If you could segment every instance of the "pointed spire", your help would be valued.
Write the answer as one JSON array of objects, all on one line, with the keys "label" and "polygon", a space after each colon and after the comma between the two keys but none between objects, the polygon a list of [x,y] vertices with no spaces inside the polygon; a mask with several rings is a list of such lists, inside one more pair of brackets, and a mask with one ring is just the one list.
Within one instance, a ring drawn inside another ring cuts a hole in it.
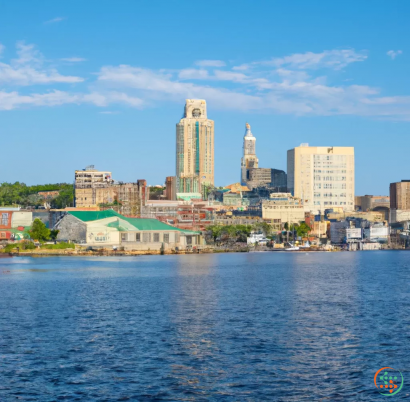
[{"label": "pointed spire", "polygon": [[253,135],[251,131],[251,127],[248,122],[247,124],[246,122],[246,128],[245,137],[253,137]]}]

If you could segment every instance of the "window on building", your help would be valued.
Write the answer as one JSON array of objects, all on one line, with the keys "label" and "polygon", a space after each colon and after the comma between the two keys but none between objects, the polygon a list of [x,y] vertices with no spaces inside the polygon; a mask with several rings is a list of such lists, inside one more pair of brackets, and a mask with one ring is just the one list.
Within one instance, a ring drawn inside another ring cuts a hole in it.
[{"label": "window on building", "polygon": [[141,235],[142,234],[138,233],[136,235],[136,242],[141,242]]},{"label": "window on building", "polygon": [[121,240],[123,241],[127,241],[127,234],[126,233],[122,233],[121,236]]},{"label": "window on building", "polygon": [[1,225],[7,226],[8,224],[8,215],[9,217],[8,213],[2,213]]},{"label": "window on building", "polygon": [[0,238],[6,238],[6,233],[5,232],[1,232],[0,234]]},{"label": "window on building", "polygon": [[154,233],[153,236],[153,240],[154,242],[158,242],[160,241],[160,237],[159,233]]},{"label": "window on building", "polygon": [[147,243],[150,242],[151,242],[151,234],[149,233],[143,233],[143,242]]},{"label": "window on building", "polygon": [[169,243],[169,234],[167,233],[163,235],[163,239],[164,243]]},{"label": "window on building", "polygon": [[192,245],[192,236],[186,236],[186,241],[187,245]]}]

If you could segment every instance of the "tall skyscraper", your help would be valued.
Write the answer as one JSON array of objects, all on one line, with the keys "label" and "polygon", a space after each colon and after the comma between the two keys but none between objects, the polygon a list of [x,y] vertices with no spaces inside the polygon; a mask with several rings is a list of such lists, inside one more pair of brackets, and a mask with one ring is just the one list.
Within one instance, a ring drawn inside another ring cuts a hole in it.
[{"label": "tall skyscraper", "polygon": [[310,147],[307,143],[287,151],[287,177],[288,189],[294,196],[302,199],[307,207],[313,212],[322,212],[326,209],[330,209],[335,206],[341,207],[346,211],[350,211],[354,210],[355,165],[354,160],[354,147]]},{"label": "tall skyscraper", "polygon": [[258,168],[258,159],[256,156],[256,139],[252,134],[250,125],[246,122],[246,130],[243,142],[243,156],[241,160],[241,184],[246,185],[248,179],[248,169],[253,168]]},{"label": "tall skyscraper", "polygon": [[214,121],[207,118],[206,100],[187,99],[185,106],[184,116],[176,126],[176,193],[201,193],[205,198],[207,187],[214,185]]}]

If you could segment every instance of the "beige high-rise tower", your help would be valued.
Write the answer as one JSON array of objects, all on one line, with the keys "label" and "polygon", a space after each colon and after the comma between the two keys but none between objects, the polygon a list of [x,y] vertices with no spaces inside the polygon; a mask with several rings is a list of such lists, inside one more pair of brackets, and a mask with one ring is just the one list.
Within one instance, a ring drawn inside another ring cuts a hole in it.
[{"label": "beige high-rise tower", "polygon": [[319,212],[323,213],[325,209],[330,209],[334,207],[342,207],[344,211],[354,211],[355,183],[355,172],[354,151],[354,147],[312,147],[307,144],[302,144],[299,146],[287,151],[287,177],[288,189],[294,196],[302,199],[306,209],[315,213]]},{"label": "beige high-rise tower", "polygon": [[207,118],[206,100],[187,99],[185,106],[184,116],[176,126],[176,193],[200,193],[205,197],[207,192],[207,188],[214,185],[214,121]]}]

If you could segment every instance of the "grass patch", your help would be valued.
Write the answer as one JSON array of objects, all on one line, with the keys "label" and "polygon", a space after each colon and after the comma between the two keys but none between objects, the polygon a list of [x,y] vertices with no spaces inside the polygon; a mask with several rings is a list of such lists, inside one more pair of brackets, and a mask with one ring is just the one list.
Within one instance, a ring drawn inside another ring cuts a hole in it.
[{"label": "grass patch", "polygon": [[60,242],[62,243],[52,244],[45,244],[41,246],[41,249],[57,250],[64,249],[75,249],[75,245],[72,243]]}]

